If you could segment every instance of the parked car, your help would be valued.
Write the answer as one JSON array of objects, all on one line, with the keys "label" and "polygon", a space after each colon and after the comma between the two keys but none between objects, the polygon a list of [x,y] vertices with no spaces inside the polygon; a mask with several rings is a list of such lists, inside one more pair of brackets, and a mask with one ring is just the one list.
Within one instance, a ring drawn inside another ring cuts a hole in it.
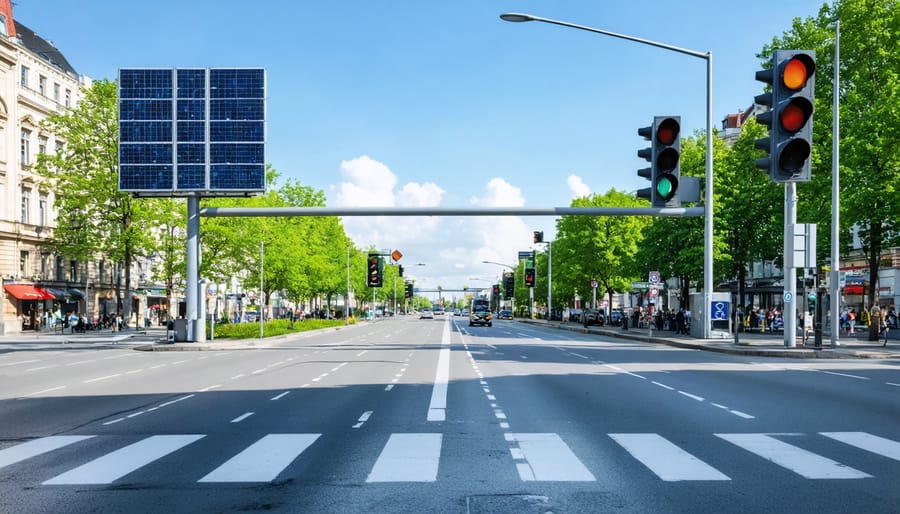
[{"label": "parked car", "polygon": [[569,312],[569,320],[572,322],[581,322],[582,313],[582,309],[570,309]]},{"label": "parked car", "polygon": [[613,326],[621,326],[626,316],[622,309],[613,309],[610,314],[610,324]]},{"label": "parked car", "polygon": [[604,312],[597,309],[584,309],[582,316],[582,322],[585,327],[591,325],[595,325],[604,326],[606,323],[606,317]]}]

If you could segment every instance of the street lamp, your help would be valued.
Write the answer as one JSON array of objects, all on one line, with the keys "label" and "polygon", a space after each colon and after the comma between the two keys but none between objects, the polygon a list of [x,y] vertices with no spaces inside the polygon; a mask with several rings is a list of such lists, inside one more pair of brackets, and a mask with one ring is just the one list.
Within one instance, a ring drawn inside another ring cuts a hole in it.
[{"label": "street lamp", "polygon": [[502,13],[499,18],[511,22],[522,22],[537,21],[586,31],[636,42],[700,58],[706,61],[706,100],[707,106],[706,135],[705,206],[704,255],[704,273],[703,310],[705,314],[701,337],[706,338],[711,337],[711,317],[709,313],[713,289],[713,252],[712,248],[713,226],[713,156],[712,149],[713,145],[712,134],[712,52],[704,53],[649,40],[562,21],[520,13]]},{"label": "street lamp", "polygon": [[[493,261],[483,260],[482,263],[489,264],[493,264],[505,267],[509,269],[515,273],[516,268],[514,266],[498,262]],[[512,300],[512,305],[511,309],[514,314],[515,312],[515,298],[513,295]]]}]

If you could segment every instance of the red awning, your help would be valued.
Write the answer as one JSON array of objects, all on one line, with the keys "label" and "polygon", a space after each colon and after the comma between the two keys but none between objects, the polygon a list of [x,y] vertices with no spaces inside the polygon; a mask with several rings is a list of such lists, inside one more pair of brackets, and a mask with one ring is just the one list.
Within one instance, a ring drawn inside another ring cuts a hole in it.
[{"label": "red awning", "polygon": [[44,289],[27,284],[6,284],[4,286],[5,290],[18,299],[23,300],[52,300],[56,297]]}]

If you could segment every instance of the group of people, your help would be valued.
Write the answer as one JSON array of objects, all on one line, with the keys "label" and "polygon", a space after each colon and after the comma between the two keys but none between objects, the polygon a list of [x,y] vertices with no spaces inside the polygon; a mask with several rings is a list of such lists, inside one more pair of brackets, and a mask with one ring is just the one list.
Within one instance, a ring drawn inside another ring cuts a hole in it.
[{"label": "group of people", "polygon": [[84,314],[79,314],[73,311],[67,316],[65,326],[70,329],[72,333],[83,333],[88,330],[109,329],[114,332],[121,329],[123,321],[121,317],[114,313],[110,315],[105,315],[102,317],[97,317],[90,319]]},{"label": "group of people", "polygon": [[659,309],[652,316],[649,310],[639,309],[634,309],[631,315],[633,327],[651,326],[657,330],[672,331],[678,334],[689,334],[689,330],[691,321],[691,313],[682,307],[677,310],[673,308],[669,309]]}]

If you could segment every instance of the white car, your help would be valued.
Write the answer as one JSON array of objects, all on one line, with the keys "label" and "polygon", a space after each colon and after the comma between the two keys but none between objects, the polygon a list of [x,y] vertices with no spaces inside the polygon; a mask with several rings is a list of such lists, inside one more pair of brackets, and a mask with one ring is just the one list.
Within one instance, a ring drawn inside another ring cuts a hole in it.
[{"label": "white car", "polygon": [[420,319],[434,319],[434,315],[432,310],[428,308],[425,308],[421,310]]}]

